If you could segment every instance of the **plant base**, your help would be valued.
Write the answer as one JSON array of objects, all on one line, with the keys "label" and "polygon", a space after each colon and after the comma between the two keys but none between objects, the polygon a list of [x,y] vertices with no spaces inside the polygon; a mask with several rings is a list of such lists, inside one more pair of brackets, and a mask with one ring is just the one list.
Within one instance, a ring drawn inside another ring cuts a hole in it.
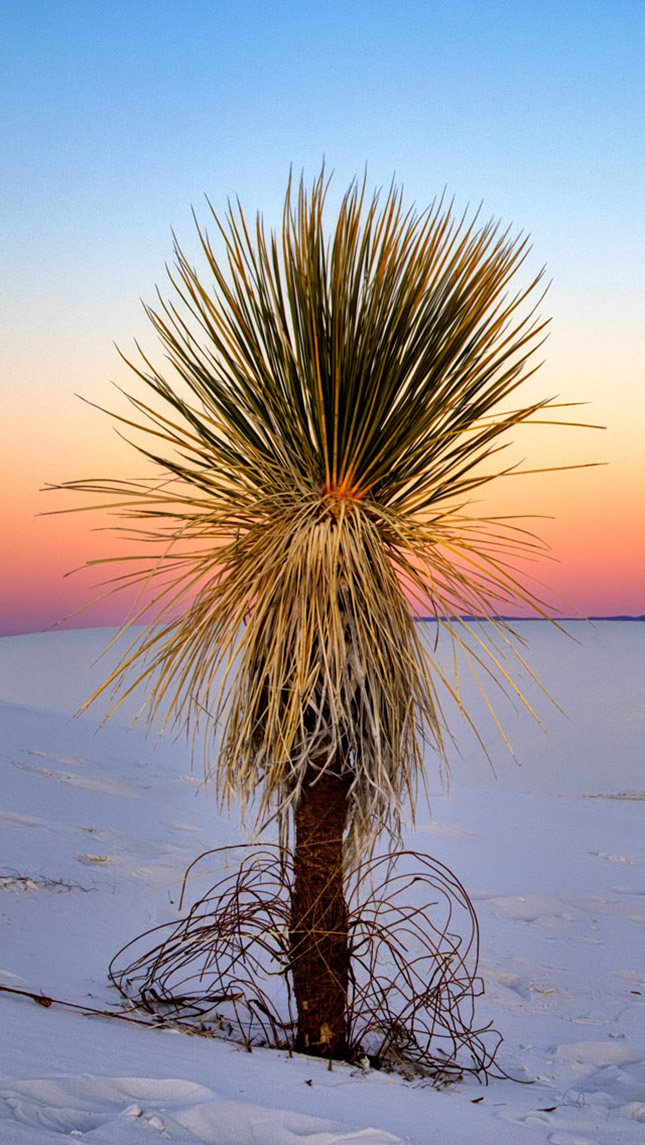
[{"label": "plant base", "polygon": [[[491,1074],[504,1075],[494,1064],[502,1036],[489,1025],[480,1028],[475,1025],[475,1004],[484,987],[478,975],[478,927],[473,905],[459,881],[444,865],[420,853],[405,851],[373,858],[346,876],[348,933],[348,997],[343,1058],[430,1079],[434,1085],[443,1085],[469,1073],[486,1082]],[[216,882],[191,906],[183,920],[147,931],[117,953],[110,966],[110,978],[123,995],[164,1023],[187,1026],[197,1033],[234,1038],[249,1048],[262,1045],[293,1051],[300,1049],[294,999],[293,962],[290,947],[293,872],[291,856],[271,846],[224,847],[201,855],[186,871],[182,900],[201,868],[212,877],[214,861],[218,868]]]}]

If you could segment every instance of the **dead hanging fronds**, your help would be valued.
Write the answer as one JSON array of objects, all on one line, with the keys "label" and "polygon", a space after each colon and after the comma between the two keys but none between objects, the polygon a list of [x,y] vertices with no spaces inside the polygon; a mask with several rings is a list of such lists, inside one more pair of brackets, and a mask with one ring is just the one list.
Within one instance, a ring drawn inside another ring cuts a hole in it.
[{"label": "dead hanging fronds", "polygon": [[[485,1081],[496,1072],[495,1060],[501,1037],[492,1027],[477,1028],[474,1003],[484,988],[478,976],[478,926],[473,906],[463,887],[447,867],[426,855],[407,851],[373,858],[347,875],[350,979],[347,1007],[349,1060],[425,1078],[440,1086],[470,1073]],[[236,846],[207,851],[188,868],[183,882],[182,902],[189,897],[194,881],[208,873],[218,877],[206,893],[197,897],[181,922],[165,924],[141,935],[117,954],[109,968],[112,981],[126,998],[164,1022],[176,1022],[197,1032],[236,1039],[249,1048],[262,1045],[293,1051],[297,1036],[290,975],[292,955],[289,933],[293,876],[290,855],[274,846]],[[213,864],[211,871],[200,873],[199,867]]]}]

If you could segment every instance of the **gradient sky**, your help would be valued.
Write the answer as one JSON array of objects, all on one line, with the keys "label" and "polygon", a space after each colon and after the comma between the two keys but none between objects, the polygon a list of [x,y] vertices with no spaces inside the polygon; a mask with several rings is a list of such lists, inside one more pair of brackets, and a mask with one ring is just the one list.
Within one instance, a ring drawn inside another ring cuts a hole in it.
[{"label": "gradient sky", "polygon": [[[171,227],[189,251],[193,242],[191,204],[203,215],[204,194],[221,210],[230,194],[277,223],[289,165],[313,178],[324,155],[338,191],[366,165],[370,184],[402,182],[407,199],[423,207],[445,186],[461,206],[472,203],[533,236],[532,268],[546,264],[553,283],[544,309],[554,318],[535,392],[590,403],[583,418],[606,425],[606,432],[527,429],[518,447],[536,465],[604,461],[607,466],[510,481],[486,508],[547,516],[534,526],[552,547],[554,560],[536,572],[576,609],[591,615],[645,613],[645,352],[645,3],[641,0],[265,0],[4,0],[0,8],[0,427],[1,503],[0,634],[44,629],[94,594],[87,574],[64,579],[63,573],[115,547],[98,514],[44,517],[35,514],[68,503],[61,494],[39,494],[40,485],[74,478],[138,472],[137,460],[118,442],[108,420],[73,395],[110,405],[110,381],[128,381],[113,344],[129,352],[135,336],[154,347],[139,299],[151,300],[171,252]],[[77,617],[75,624],[115,623],[123,607],[113,602]]]}]

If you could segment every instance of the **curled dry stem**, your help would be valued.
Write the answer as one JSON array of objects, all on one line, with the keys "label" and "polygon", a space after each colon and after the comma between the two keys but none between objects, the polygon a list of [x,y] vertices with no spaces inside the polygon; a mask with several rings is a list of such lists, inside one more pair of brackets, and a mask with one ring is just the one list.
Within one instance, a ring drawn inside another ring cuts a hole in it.
[{"label": "curled dry stem", "polygon": [[[350,961],[347,1019],[349,1060],[425,1078],[440,1086],[472,1073],[482,1082],[501,1070],[494,1064],[502,1036],[489,1025],[478,1027],[475,1020],[476,999],[484,992],[478,973],[478,925],[472,902],[456,876],[439,861],[414,851],[376,856],[355,867],[346,876]],[[188,909],[183,919],[148,930],[117,953],[110,966],[110,977],[121,993],[146,1011],[200,1033],[240,1040],[248,1049],[262,1045],[293,1051],[296,1040],[289,929],[293,876],[291,856],[272,845],[222,847],[202,854],[185,872],[180,909],[186,900],[193,880],[207,863],[217,863],[216,880]]]}]

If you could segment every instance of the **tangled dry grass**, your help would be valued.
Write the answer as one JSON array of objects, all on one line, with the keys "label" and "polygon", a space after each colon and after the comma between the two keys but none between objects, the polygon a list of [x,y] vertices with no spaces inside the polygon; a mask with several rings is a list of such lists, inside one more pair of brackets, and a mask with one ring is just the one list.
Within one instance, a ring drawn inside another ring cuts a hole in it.
[{"label": "tangled dry grass", "polygon": [[[476,1028],[474,1003],[484,989],[478,974],[478,926],[473,906],[463,887],[446,866],[424,854],[406,851],[372,858],[350,871],[346,880],[351,962],[348,1014],[350,1060],[426,1078],[440,1086],[470,1073],[485,1082],[493,1071],[501,1036],[489,1026]],[[199,1033],[234,1038],[248,1047],[263,1045],[292,1051],[295,1043],[296,1018],[290,974],[290,909],[292,885],[291,856],[275,846],[223,847],[203,854],[186,870],[180,905],[182,909],[200,871],[217,876],[206,893],[195,899],[182,920],[148,930],[117,953],[110,966],[111,980],[126,998],[164,1022],[176,1022]]]}]

